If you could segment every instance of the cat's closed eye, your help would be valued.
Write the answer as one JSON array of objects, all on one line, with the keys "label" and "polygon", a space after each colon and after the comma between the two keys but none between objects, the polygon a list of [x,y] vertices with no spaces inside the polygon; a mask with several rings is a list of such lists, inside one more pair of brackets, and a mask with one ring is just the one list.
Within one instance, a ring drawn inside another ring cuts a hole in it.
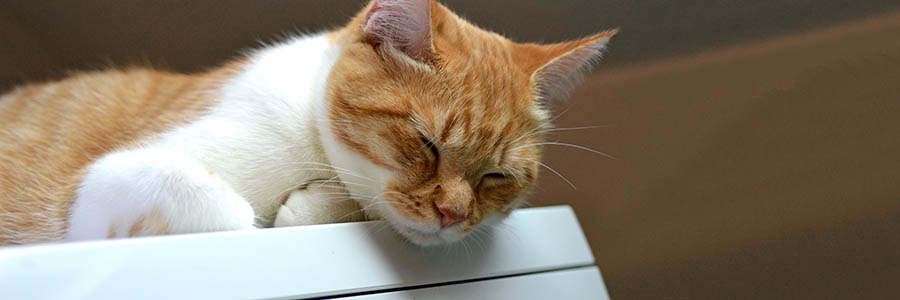
[{"label": "cat's closed eye", "polygon": [[483,178],[488,179],[495,179],[504,180],[508,177],[505,174],[501,173],[489,173],[484,175],[483,174]]},{"label": "cat's closed eye", "polygon": [[437,160],[439,157],[439,152],[435,145],[428,139],[424,137],[420,137],[422,144],[423,142],[424,147],[428,148],[432,154],[434,159]]},{"label": "cat's closed eye", "polygon": [[481,179],[481,183],[483,184],[492,185],[501,184],[506,182],[508,178],[509,177],[505,174],[497,172],[491,172],[493,173],[488,173],[483,175]]}]

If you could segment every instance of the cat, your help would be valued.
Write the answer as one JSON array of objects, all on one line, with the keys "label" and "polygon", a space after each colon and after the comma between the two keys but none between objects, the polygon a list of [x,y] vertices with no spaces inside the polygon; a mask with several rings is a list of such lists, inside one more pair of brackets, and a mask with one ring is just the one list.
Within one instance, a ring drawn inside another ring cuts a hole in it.
[{"label": "cat", "polygon": [[550,128],[550,101],[564,99],[597,59],[616,29],[573,41],[546,45],[516,42],[470,24],[434,0],[372,0],[341,29],[296,37],[261,49],[210,71],[190,75],[136,68],[80,73],[59,81],[18,87],[0,98],[0,245],[236,230],[381,218],[409,242],[423,246],[451,243],[467,236],[482,224],[501,220],[527,198],[537,182],[543,136]]}]

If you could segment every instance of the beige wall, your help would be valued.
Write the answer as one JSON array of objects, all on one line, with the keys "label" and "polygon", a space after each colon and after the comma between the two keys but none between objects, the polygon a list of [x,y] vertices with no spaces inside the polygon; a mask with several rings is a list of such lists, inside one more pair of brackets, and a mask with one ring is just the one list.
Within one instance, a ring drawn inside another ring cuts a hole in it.
[{"label": "beige wall", "polygon": [[[580,87],[572,101],[559,105],[559,127],[609,125],[603,128],[560,133],[559,141],[587,146],[616,156],[610,159],[573,148],[549,147],[547,163],[575,183],[577,191],[547,171],[534,204],[569,203],[576,208],[614,299],[702,298],[874,298],[900,295],[896,282],[900,270],[900,140],[900,24],[899,5],[891,1],[557,1],[518,0],[490,1],[459,0],[447,2],[475,22],[523,40],[556,40],[617,26],[622,28],[600,68]],[[186,71],[210,67],[281,32],[340,24],[362,1],[197,1],[0,1],[0,91],[23,81],[62,76],[66,70],[139,63]]]}]

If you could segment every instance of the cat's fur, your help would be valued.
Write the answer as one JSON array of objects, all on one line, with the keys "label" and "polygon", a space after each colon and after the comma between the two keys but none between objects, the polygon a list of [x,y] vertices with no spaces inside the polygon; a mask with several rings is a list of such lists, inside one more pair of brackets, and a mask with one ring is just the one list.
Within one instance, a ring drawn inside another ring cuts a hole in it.
[{"label": "cat's fur", "polygon": [[438,3],[427,0],[374,0],[344,27],[334,32],[298,37],[261,50],[207,73],[186,75],[142,69],[117,70],[79,74],[64,80],[18,88],[0,99],[0,245],[66,240],[81,240],[333,222],[366,218],[386,219],[395,230],[416,244],[429,245],[459,240],[488,219],[498,219],[520,204],[535,184],[540,163],[540,141],[549,124],[546,101],[565,96],[615,31],[609,31],[580,40],[550,45],[520,44],[470,25]]}]

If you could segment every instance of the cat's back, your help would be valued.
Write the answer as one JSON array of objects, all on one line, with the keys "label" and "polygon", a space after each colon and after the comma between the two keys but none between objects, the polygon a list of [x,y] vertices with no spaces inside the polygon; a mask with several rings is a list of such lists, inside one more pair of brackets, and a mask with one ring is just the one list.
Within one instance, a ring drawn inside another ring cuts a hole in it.
[{"label": "cat's back", "polygon": [[89,164],[104,154],[145,141],[159,133],[189,122],[202,115],[213,103],[215,88],[225,74],[211,73],[193,76],[138,68],[133,69],[83,73],[55,82],[28,85],[14,90],[0,97],[0,199],[0,245],[56,240],[64,237],[69,207],[82,171]]}]

